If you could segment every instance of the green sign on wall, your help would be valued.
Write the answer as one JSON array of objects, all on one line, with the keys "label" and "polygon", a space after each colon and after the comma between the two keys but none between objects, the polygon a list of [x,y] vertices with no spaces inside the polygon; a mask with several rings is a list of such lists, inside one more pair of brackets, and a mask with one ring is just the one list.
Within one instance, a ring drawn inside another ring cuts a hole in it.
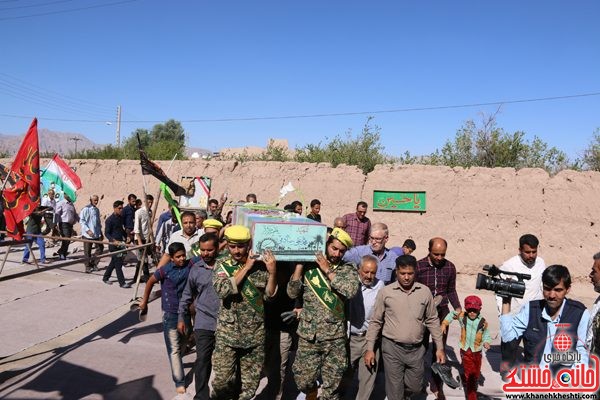
[{"label": "green sign on wall", "polygon": [[422,191],[414,192],[385,191],[375,190],[373,196],[373,210],[388,211],[398,211],[421,212],[426,212],[426,192]]}]

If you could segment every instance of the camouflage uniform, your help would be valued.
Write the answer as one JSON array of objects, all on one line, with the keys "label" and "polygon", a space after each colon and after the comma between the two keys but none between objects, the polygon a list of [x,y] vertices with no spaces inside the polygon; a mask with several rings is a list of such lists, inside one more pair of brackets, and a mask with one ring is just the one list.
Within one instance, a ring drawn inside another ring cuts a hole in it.
[{"label": "camouflage uniform", "polygon": [[[239,293],[233,278],[228,276],[222,265],[236,265],[236,261],[229,257],[218,262],[213,277],[213,283],[216,293],[222,301],[218,316],[215,348],[212,359],[213,370],[215,375],[212,383],[214,394],[214,399],[231,399],[235,397],[233,393],[237,386],[235,382],[236,372],[238,361],[241,375],[241,392],[239,396],[239,400],[247,400],[253,398],[259,385],[261,368],[264,360],[264,342],[265,338],[264,321],[264,315],[254,309],[250,303]],[[265,268],[255,264],[252,271],[246,276],[262,293],[266,286],[269,275]]]},{"label": "camouflage uniform", "polygon": [[[296,383],[300,390],[307,393],[315,389],[316,381],[320,372],[323,380],[321,400],[340,399],[338,388],[348,364],[346,321],[336,316],[322,304],[311,288],[298,281],[291,280],[288,284],[287,291],[290,298],[297,298],[303,290],[303,309],[301,313],[297,332],[299,337],[297,354],[293,366],[293,371]],[[349,263],[330,266],[336,275],[330,283],[332,289],[345,299],[351,298],[357,293],[359,286],[359,278],[354,265]]]}]

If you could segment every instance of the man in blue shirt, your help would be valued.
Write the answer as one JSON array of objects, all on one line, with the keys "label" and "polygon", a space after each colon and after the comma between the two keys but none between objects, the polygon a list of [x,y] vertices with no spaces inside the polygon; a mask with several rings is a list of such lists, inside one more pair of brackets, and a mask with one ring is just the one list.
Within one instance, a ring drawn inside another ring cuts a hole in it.
[{"label": "man in blue shirt", "polygon": [[190,306],[193,301],[195,310],[194,331],[196,346],[195,384],[195,393],[194,400],[209,400],[209,380],[212,367],[211,359],[215,344],[215,333],[217,325],[217,316],[220,305],[220,300],[213,286],[212,279],[213,270],[219,253],[219,238],[213,232],[200,236],[199,241],[200,255],[203,261],[192,266],[179,304],[177,329],[182,334],[186,334],[186,319],[190,319]]},{"label": "man in blue shirt", "polygon": [[354,263],[356,266],[360,265],[362,257],[366,255],[371,255],[377,258],[378,265],[376,278],[387,284],[392,280],[392,273],[396,267],[395,261],[397,257],[396,253],[392,252],[386,246],[389,237],[389,233],[387,225],[383,223],[374,223],[371,227],[371,231],[369,237],[369,245],[354,246],[345,253],[343,261]]},{"label": "man in blue shirt", "polygon": [[501,334],[503,343],[522,338],[524,342],[524,356],[526,364],[539,364],[541,368],[549,365],[552,369],[558,365],[547,362],[551,357],[544,357],[556,352],[554,345],[554,338],[557,333],[564,333],[570,337],[571,345],[568,351],[578,353],[580,357],[578,363],[588,365],[588,353],[585,347],[586,331],[590,316],[589,312],[583,304],[577,301],[566,298],[571,286],[571,277],[568,269],[561,265],[553,265],[546,268],[542,274],[543,300],[534,300],[526,303],[516,315],[510,315],[511,297],[504,297],[500,319]]},{"label": "man in blue shirt", "polygon": [[[82,209],[79,219],[83,238],[93,240],[101,241],[103,238],[101,228],[100,212],[97,206],[99,202],[99,198],[96,194],[90,197],[90,203]],[[86,273],[90,273],[93,271],[98,271],[98,260],[95,256],[102,254],[104,247],[101,243],[96,243],[96,250],[92,258],[92,249],[95,243],[88,242],[84,242],[84,249]]]}]

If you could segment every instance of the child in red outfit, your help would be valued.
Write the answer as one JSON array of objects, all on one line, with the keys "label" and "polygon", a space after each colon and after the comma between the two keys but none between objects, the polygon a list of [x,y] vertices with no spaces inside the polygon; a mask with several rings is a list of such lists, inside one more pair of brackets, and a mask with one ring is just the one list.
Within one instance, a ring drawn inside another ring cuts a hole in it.
[{"label": "child in red outfit", "polygon": [[461,327],[461,334],[459,342],[462,365],[465,377],[465,388],[467,396],[467,400],[477,400],[477,387],[481,371],[482,355],[482,348],[489,350],[491,339],[488,329],[488,325],[484,318],[479,315],[482,307],[482,302],[480,298],[476,296],[466,296],[464,303],[466,311],[458,314],[454,311],[449,313],[442,323],[442,331],[446,332],[450,323],[457,318]]}]

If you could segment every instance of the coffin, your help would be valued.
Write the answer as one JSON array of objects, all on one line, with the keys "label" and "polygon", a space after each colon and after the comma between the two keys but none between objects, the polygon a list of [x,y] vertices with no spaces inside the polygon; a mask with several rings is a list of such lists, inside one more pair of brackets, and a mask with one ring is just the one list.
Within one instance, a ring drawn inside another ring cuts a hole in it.
[{"label": "coffin", "polygon": [[271,250],[278,261],[294,261],[298,262],[315,261],[315,252],[325,252],[325,245],[327,234],[327,226],[317,222],[280,209],[263,205],[256,205],[242,204],[235,207],[233,217],[234,223],[246,226],[250,229],[252,236],[252,249],[255,254],[260,254],[266,250]]}]

